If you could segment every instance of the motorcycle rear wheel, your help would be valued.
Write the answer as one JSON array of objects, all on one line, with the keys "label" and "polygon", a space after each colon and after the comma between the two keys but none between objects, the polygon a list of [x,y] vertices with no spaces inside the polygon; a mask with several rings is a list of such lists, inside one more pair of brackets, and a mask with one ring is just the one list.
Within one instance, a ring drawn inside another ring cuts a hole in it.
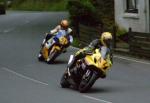
[{"label": "motorcycle rear wheel", "polygon": [[53,63],[56,58],[59,54],[56,50],[52,52],[49,56],[49,61],[47,62],[48,64]]}]

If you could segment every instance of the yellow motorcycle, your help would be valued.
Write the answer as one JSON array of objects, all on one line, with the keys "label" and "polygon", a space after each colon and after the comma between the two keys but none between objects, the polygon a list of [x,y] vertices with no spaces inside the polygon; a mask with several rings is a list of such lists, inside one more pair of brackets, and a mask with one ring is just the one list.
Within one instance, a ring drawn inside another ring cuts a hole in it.
[{"label": "yellow motorcycle", "polygon": [[[68,88],[72,86],[79,90],[81,93],[84,92],[88,91],[90,89],[97,79],[101,77],[101,78],[105,78],[106,76],[107,71],[108,71],[112,64],[110,58],[108,54],[107,57],[107,58],[103,66],[100,66],[101,62],[101,52],[100,54],[99,49],[97,49],[93,52],[95,53],[86,54],[88,55],[84,56],[86,57],[77,61],[74,69],[74,73],[72,74],[70,74],[70,72],[67,68],[61,79],[60,83],[62,88]],[[71,55],[70,58],[71,59],[73,55]]]},{"label": "yellow motorcycle", "polygon": [[[60,41],[58,43],[54,43],[49,49],[49,53],[48,56],[49,54],[49,59],[48,63],[52,63],[56,58],[57,57],[64,51],[64,49],[68,47],[69,43],[68,38],[65,36],[60,37],[58,40]],[[43,50],[44,46],[43,46],[40,51],[40,53],[38,57],[39,61],[44,61]]]}]

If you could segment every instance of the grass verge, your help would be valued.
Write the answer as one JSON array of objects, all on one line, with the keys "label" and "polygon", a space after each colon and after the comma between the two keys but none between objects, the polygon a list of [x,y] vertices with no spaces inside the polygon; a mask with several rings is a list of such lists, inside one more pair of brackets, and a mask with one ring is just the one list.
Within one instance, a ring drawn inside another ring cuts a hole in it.
[{"label": "grass verge", "polygon": [[80,48],[80,42],[78,38],[74,38],[72,45],[73,47],[77,47]]},{"label": "grass verge", "polygon": [[11,9],[14,10],[19,10],[34,11],[66,11],[66,8],[67,0],[58,0],[60,1],[57,0],[57,2],[55,1],[46,1],[44,2],[43,0],[43,2],[39,0],[40,1],[30,0],[24,0],[23,2],[17,3],[19,2],[14,2],[12,5]]}]

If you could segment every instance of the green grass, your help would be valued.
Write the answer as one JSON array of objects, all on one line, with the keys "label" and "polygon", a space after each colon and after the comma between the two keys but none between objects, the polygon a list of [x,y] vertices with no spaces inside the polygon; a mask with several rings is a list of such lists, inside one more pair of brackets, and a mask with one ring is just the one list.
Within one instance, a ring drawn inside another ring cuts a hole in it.
[{"label": "green grass", "polygon": [[6,0],[0,0],[0,2],[4,2]]},{"label": "green grass", "polygon": [[66,8],[67,0],[63,0],[51,1],[47,1],[43,2],[45,1],[42,1],[38,0],[40,1],[30,0],[24,0],[23,2],[17,3],[19,2],[14,2],[11,9],[16,10],[20,10],[35,11],[66,11]]},{"label": "green grass", "polygon": [[127,33],[127,32],[128,31],[123,28],[118,28],[117,30],[117,34],[116,32],[117,36],[121,36]]},{"label": "green grass", "polygon": [[72,45],[72,46],[76,47],[80,47],[80,42],[78,38],[74,38]]}]

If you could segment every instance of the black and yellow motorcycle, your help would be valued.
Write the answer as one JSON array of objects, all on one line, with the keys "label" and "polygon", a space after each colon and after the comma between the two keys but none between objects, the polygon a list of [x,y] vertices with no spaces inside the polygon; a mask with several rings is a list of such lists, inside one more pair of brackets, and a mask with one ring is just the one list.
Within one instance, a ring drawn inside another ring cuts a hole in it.
[{"label": "black and yellow motorcycle", "polygon": [[[71,86],[76,88],[77,89],[81,92],[85,92],[89,90],[98,78],[105,78],[106,76],[107,71],[108,71],[112,64],[110,59],[109,58],[109,54],[103,66],[100,66],[101,58],[101,52],[100,54],[99,49],[97,49],[93,52],[95,53],[88,54],[85,56],[86,57],[77,61],[74,69],[74,73],[72,74],[71,75],[69,69],[66,69],[66,70],[61,79],[60,83],[62,88],[67,88],[71,87]],[[70,61],[73,56],[72,54],[70,57]]]}]

